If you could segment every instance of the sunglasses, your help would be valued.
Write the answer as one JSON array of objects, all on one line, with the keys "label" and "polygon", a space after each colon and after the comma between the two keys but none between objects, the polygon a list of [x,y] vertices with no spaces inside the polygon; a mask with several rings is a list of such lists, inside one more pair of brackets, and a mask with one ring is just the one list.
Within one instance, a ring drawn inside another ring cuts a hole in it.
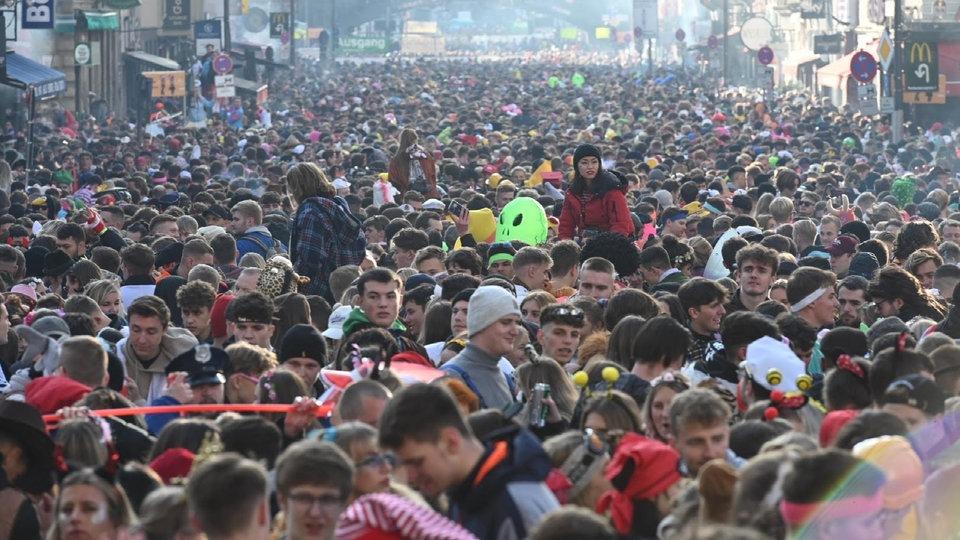
[{"label": "sunglasses", "polygon": [[396,467],[396,457],[391,453],[384,453],[380,454],[376,454],[368,457],[360,461],[356,464],[357,469],[366,467],[375,468],[379,468],[385,465],[389,465],[391,468]]}]

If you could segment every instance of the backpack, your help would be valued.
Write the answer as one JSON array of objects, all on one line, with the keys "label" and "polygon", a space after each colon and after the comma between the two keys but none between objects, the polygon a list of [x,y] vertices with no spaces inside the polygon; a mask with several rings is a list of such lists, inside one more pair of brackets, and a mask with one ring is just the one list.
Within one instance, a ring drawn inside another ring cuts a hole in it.
[{"label": "backpack", "polygon": [[277,239],[272,238],[272,245],[268,247],[264,242],[254,235],[245,235],[240,238],[242,240],[248,240],[254,243],[265,252],[264,259],[268,260],[276,255],[285,253],[283,246]]}]

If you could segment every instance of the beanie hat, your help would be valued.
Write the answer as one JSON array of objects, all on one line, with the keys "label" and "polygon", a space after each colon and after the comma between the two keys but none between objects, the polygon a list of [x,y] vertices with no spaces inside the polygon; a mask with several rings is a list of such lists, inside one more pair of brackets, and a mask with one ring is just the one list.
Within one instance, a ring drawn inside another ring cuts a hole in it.
[{"label": "beanie hat", "polygon": [[228,306],[235,296],[230,294],[223,294],[217,297],[211,310],[211,333],[212,337],[217,338],[223,337],[227,335],[227,330],[226,311]]},{"label": "beanie hat", "polygon": [[388,493],[375,493],[360,497],[344,510],[337,523],[335,537],[342,540],[401,539],[425,539],[442,538],[452,540],[464,540],[475,538],[472,533],[455,522],[427,507],[419,505],[403,497]]},{"label": "beanie hat", "polygon": [[309,358],[317,361],[321,366],[326,363],[327,349],[325,339],[313,325],[305,324],[296,324],[287,330],[282,337],[279,349],[278,360],[281,364],[290,358]]},{"label": "beanie hat", "polygon": [[189,475],[196,457],[194,453],[182,448],[171,448],[158,455],[155,459],[150,462],[149,467],[168,485],[178,480],[186,479]]},{"label": "beanie hat", "polygon": [[859,411],[851,409],[844,409],[832,411],[826,414],[822,420],[819,435],[820,447],[825,448],[830,447],[836,439],[840,431],[847,423],[858,415]]},{"label": "beanie hat", "polygon": [[873,253],[867,252],[860,252],[855,254],[851,260],[848,270],[848,275],[854,275],[863,277],[869,281],[873,279],[875,274],[880,266],[876,257]]},{"label": "beanie hat", "polygon": [[594,156],[599,161],[601,161],[602,157],[600,150],[596,146],[589,144],[581,144],[575,150],[573,163],[575,167],[583,157]]},{"label": "beanie hat", "polygon": [[887,476],[883,489],[884,505],[886,509],[899,510],[922,499],[924,488],[924,466],[908,441],[900,436],[882,436],[862,441],[855,445],[852,451],[853,455],[877,466]]},{"label": "beanie hat", "polygon": [[872,349],[874,342],[881,337],[889,333],[896,333],[909,332],[907,325],[899,318],[895,316],[891,316],[876,321],[870,328],[867,334],[869,345]]},{"label": "beanie hat", "polygon": [[515,297],[502,287],[489,285],[477,288],[471,297],[468,306],[467,324],[469,337],[472,337],[490,326],[500,319],[512,315],[521,316],[519,306]]}]

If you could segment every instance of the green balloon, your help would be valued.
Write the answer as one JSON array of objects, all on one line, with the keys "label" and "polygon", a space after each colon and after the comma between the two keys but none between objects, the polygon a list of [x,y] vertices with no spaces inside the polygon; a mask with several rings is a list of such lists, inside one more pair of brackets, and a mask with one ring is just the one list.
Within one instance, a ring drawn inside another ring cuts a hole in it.
[{"label": "green balloon", "polygon": [[555,76],[551,76],[548,80],[548,86],[551,88],[555,88],[559,85],[560,81],[559,77]]},{"label": "green balloon", "polygon": [[585,84],[585,78],[580,72],[575,72],[571,78],[571,82],[575,87],[580,88]]},{"label": "green balloon", "polygon": [[772,166],[777,166],[779,163],[779,157],[777,156],[770,156],[768,159],[769,164]]},{"label": "green balloon", "polygon": [[536,200],[529,197],[518,197],[506,205],[499,215],[496,236],[496,242],[504,242],[516,240],[535,246],[546,242],[548,234],[548,222],[544,207]]}]

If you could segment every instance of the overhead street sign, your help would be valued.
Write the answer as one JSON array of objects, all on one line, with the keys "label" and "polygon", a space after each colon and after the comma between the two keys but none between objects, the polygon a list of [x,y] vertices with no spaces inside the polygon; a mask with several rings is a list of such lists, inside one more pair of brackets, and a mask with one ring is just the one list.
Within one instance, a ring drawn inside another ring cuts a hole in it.
[{"label": "overhead street sign", "polygon": [[659,31],[658,22],[658,5],[657,0],[633,0],[633,11],[635,30],[640,35],[636,38],[652,39],[657,37]]},{"label": "overhead street sign", "polygon": [[843,34],[839,33],[834,34],[818,35],[814,35],[814,54],[841,54],[843,51]]}]

